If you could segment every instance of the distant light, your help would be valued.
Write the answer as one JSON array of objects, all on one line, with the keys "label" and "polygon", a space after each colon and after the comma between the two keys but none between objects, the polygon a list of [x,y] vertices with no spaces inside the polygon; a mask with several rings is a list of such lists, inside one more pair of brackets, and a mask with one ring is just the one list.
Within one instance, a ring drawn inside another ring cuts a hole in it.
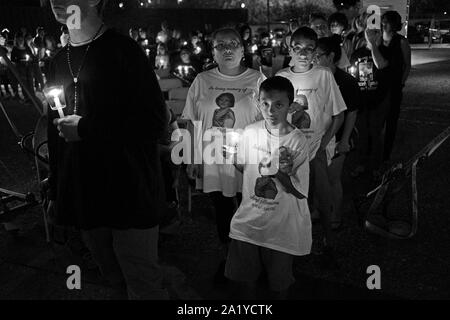
[{"label": "distant light", "polygon": [[140,2],[140,6],[144,6],[144,3],[142,2]]},{"label": "distant light", "polygon": [[183,2],[183,0],[177,0],[178,5],[179,4]]},{"label": "distant light", "polygon": [[124,7],[124,3],[122,2],[119,3],[119,8],[123,8]]},{"label": "distant light", "polygon": [[447,12],[444,12],[444,15],[447,15]]},{"label": "distant light", "polygon": [[152,3],[152,0],[149,0],[147,1],[149,5],[150,4]]},{"label": "distant light", "polygon": [[241,7],[243,10],[246,6],[245,3],[241,3]]}]

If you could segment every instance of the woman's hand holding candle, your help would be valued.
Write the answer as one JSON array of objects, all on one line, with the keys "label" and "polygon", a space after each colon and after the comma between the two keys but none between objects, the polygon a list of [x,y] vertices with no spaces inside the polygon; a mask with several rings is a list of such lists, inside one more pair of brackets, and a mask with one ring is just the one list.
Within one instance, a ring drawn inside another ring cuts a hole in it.
[{"label": "woman's hand holding candle", "polygon": [[71,142],[80,141],[81,139],[78,134],[78,125],[79,121],[81,118],[81,116],[75,115],[69,115],[71,116],[67,116],[60,119],[54,119],[53,123],[57,128],[59,132],[59,137],[64,138],[66,142]]}]

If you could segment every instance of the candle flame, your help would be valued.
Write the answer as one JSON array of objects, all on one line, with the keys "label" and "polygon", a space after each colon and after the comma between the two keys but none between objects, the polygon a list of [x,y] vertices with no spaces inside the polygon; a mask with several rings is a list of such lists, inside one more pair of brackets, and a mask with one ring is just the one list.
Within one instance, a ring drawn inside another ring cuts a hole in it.
[{"label": "candle flame", "polygon": [[47,94],[52,97],[54,98],[59,97],[59,96],[62,92],[62,90],[57,88],[54,88],[49,91],[48,92]]}]

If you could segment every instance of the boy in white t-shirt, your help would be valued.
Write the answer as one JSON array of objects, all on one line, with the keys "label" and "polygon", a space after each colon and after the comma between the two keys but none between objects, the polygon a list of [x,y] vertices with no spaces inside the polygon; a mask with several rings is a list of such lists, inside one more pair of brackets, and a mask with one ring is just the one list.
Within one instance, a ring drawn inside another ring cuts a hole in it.
[{"label": "boy in white t-shirt", "polygon": [[279,71],[277,75],[287,78],[292,82],[295,90],[295,103],[291,109],[292,115],[289,115],[288,120],[302,130],[308,139],[310,151],[312,192],[314,206],[319,212],[325,234],[324,261],[328,265],[334,262],[333,256],[334,238],[331,227],[332,205],[331,196],[331,190],[327,167],[335,151],[335,135],[343,123],[346,106],[338,86],[330,69],[312,64],[316,49],[317,35],[313,30],[307,27],[301,27],[295,31],[291,38],[290,51],[292,58],[293,66]]},{"label": "boy in white t-shirt", "polygon": [[289,286],[295,281],[292,272],[293,256],[309,255],[312,243],[310,214],[308,208],[307,197],[309,185],[309,153],[307,140],[304,134],[287,121],[288,112],[294,98],[294,89],[290,81],[282,77],[275,77],[265,80],[260,87],[259,104],[264,120],[257,122],[246,127],[240,141],[237,154],[234,158],[234,166],[243,173],[243,199],[231,222],[230,233],[231,242],[225,269],[225,276],[242,284],[241,293],[248,298],[253,296],[256,281],[263,268],[266,271],[270,288],[277,298],[286,298]]}]

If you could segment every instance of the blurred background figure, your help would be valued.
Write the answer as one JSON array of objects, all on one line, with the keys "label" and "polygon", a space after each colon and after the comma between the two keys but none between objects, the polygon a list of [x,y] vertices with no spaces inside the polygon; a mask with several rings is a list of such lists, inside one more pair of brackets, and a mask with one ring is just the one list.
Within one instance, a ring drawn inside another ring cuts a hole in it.
[{"label": "blurred background figure", "polygon": [[139,38],[139,29],[135,27],[131,27],[129,30],[129,34],[130,38],[131,38],[137,42],[138,42]]},{"label": "blurred background figure", "polygon": [[403,25],[400,14],[396,11],[388,11],[383,14],[381,22],[383,33],[383,44],[388,48],[391,53],[390,66],[393,79],[393,84],[391,94],[391,103],[386,120],[384,149],[383,160],[385,163],[389,162],[395,139],[400,111],[403,95],[403,89],[408,78],[411,68],[411,49],[408,40],[398,33],[402,30]]},{"label": "blurred background figure", "polygon": [[60,42],[60,46],[63,47],[65,47],[69,41],[69,34],[68,29],[66,25],[63,25],[61,28]]},{"label": "blurred background figure", "polygon": [[155,63],[155,68],[158,69],[166,69],[170,68],[170,58],[168,52],[167,45],[163,43],[159,43],[157,46],[157,53]]},{"label": "blurred background figure", "polygon": [[244,47],[244,58],[243,63],[245,67],[251,68],[253,65],[253,56],[255,55],[256,51],[254,47],[252,46],[254,45],[252,39],[252,31],[249,25],[245,24],[238,29],[242,38]]},{"label": "blurred background figure", "polygon": [[[19,76],[24,86],[26,86],[29,91],[33,93],[33,86],[32,63],[34,57],[33,53],[30,48],[26,43],[24,34],[21,32],[17,32],[14,38],[14,46],[11,53],[11,60],[15,65]],[[13,90],[16,98],[20,98],[17,84],[13,84]]]},{"label": "blurred background figure", "polygon": [[194,80],[198,73],[202,71],[200,63],[193,58],[190,49],[184,46],[181,50],[176,61],[173,65],[172,69],[172,73],[177,77],[181,79],[184,83],[184,84],[188,85],[192,84],[193,80]]}]

